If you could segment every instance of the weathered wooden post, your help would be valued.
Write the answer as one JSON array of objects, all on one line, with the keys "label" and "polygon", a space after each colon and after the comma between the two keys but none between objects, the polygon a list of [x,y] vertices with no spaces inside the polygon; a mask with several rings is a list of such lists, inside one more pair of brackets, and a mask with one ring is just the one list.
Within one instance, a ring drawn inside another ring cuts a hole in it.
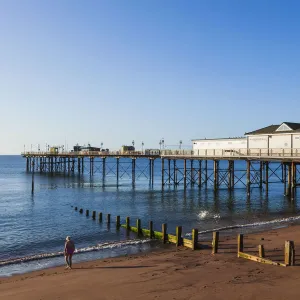
[{"label": "weathered wooden post", "polygon": [[92,219],[95,220],[96,218],[96,211],[93,211],[92,214]]},{"label": "weathered wooden post", "polygon": [[120,216],[117,216],[116,219],[116,228],[119,229],[121,225],[120,220]]},{"label": "weathered wooden post", "polygon": [[110,224],[111,215],[109,214],[107,214],[107,224]]},{"label": "weathered wooden post", "polygon": [[196,250],[198,246],[197,243],[198,245],[198,229],[192,229],[192,250]]},{"label": "weathered wooden post", "polygon": [[285,264],[289,266],[294,266],[295,264],[295,255],[294,242],[292,241],[285,241]]},{"label": "weathered wooden post", "polygon": [[243,252],[243,234],[238,234],[238,238],[237,240],[238,246],[237,253],[238,251],[237,255],[239,258],[239,252]]},{"label": "weathered wooden post", "polygon": [[177,226],[176,229],[176,245],[177,247],[182,245],[182,226]]},{"label": "weathered wooden post", "polygon": [[167,225],[168,224],[164,223],[162,225],[162,235],[163,243],[167,243],[166,242],[168,238],[167,237]]},{"label": "weathered wooden post", "polygon": [[89,216],[89,210],[86,210],[86,216]]},{"label": "weathered wooden post", "polygon": [[212,248],[212,254],[218,253],[219,237],[219,233],[218,231],[214,232],[216,231],[213,232]]},{"label": "weathered wooden post", "polygon": [[102,222],[102,212],[99,212],[98,217],[99,222]]},{"label": "weathered wooden post", "polygon": [[79,210],[77,209],[79,208],[75,207],[75,211]]},{"label": "weathered wooden post", "polygon": [[149,221],[149,228],[150,234],[150,238],[151,240],[154,236],[153,227],[153,221]]},{"label": "weathered wooden post", "polygon": [[126,217],[126,229],[129,230],[130,228],[130,217]]},{"label": "weathered wooden post", "polygon": [[139,219],[136,220],[137,234],[138,236],[142,235],[141,224],[141,220]]},{"label": "weathered wooden post", "polygon": [[263,245],[259,245],[258,247],[259,253],[259,257],[264,258],[265,256],[264,246]]},{"label": "weathered wooden post", "polygon": [[82,208],[78,211],[82,214],[83,213],[83,209]]}]

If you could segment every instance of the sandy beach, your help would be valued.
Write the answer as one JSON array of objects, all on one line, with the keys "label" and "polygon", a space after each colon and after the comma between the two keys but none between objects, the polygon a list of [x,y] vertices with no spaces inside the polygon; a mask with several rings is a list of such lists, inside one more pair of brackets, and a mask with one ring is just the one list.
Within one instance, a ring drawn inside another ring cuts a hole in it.
[{"label": "sandy beach", "polygon": [[291,227],[255,234],[245,235],[245,252],[257,255],[257,245],[261,244],[265,245],[266,257],[276,261],[284,261],[283,250],[285,240],[294,240],[296,248],[296,267],[284,267],[268,265],[237,258],[236,251],[236,238],[221,236],[219,253],[212,256],[209,242],[203,243],[205,249],[194,251],[183,247],[177,248],[173,245],[167,245],[166,249],[150,253],[80,263],[76,263],[76,257],[74,257],[74,268],[66,271],[63,266],[6,278],[0,278],[0,299],[44,300],[49,299],[168,299],[284,299],[295,297],[300,293],[299,281],[300,277],[299,259],[300,249],[300,226],[289,226]]}]

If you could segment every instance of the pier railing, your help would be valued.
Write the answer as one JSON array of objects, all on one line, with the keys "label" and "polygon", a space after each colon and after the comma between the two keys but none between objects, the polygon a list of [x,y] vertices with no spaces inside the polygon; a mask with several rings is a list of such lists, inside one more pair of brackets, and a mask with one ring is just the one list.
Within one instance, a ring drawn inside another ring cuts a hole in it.
[{"label": "pier railing", "polygon": [[296,148],[292,149],[278,148],[269,149],[265,148],[261,148],[257,149],[209,149],[187,150],[161,150],[161,157],[168,156],[180,156],[184,157],[188,156],[209,157],[300,157],[300,149]]},{"label": "pier railing", "polygon": [[180,158],[181,157],[222,157],[226,158],[231,157],[271,157],[275,158],[290,157],[300,157],[300,149],[298,148],[290,149],[292,148],[275,148],[271,149],[263,148],[259,148],[257,149],[209,149],[187,150],[161,150],[160,154],[156,153],[154,154],[150,152],[144,151],[128,151],[124,152],[118,151],[82,151],[76,152],[72,151],[68,152],[42,152],[30,151],[21,153],[21,155],[26,156],[64,156],[68,157],[89,156],[97,156],[114,157],[118,156],[131,157],[153,157],[168,157],[172,156]]}]

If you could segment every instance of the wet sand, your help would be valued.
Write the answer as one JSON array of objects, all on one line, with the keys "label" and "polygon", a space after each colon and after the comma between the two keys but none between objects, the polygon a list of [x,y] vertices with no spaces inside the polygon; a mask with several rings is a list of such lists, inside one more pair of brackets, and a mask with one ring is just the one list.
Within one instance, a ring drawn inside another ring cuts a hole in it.
[{"label": "wet sand", "polygon": [[44,300],[65,299],[170,299],[285,299],[292,298],[296,299],[300,292],[300,226],[289,226],[291,227],[255,234],[244,235],[244,251],[254,255],[258,254],[257,245],[264,244],[267,258],[280,262],[284,261],[284,240],[294,240],[296,248],[296,267],[284,267],[268,265],[237,258],[236,248],[236,238],[226,237],[221,232],[219,253],[212,256],[209,241],[203,243],[204,249],[195,251],[181,247],[177,249],[174,245],[169,245],[164,250],[156,252],[80,263],[76,263],[75,256],[73,270],[65,270],[63,266],[0,279],[0,299]]}]

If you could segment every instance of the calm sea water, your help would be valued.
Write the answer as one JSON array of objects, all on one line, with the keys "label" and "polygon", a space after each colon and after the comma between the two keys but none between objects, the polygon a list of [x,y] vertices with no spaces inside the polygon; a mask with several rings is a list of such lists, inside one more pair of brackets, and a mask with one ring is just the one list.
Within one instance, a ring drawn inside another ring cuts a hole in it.
[{"label": "calm sea water", "polygon": [[[283,185],[275,176],[270,186],[269,197],[265,197],[265,191],[253,187],[250,201],[246,195],[246,191],[243,187],[242,180],[234,191],[230,193],[227,189],[222,189],[215,193],[211,184],[206,188],[199,189],[196,185],[184,191],[182,187],[166,186],[162,191],[160,172],[161,165],[158,159],[155,164],[155,181],[153,186],[149,186],[148,173],[148,159],[137,160],[137,180],[134,189],[127,173],[130,173],[130,163],[121,165],[122,177],[117,188],[114,172],[115,162],[108,159],[106,180],[104,186],[100,174],[100,167],[95,166],[95,175],[92,179],[87,172],[82,176],[66,176],[35,173],[35,193],[31,195],[31,174],[26,172],[24,159],[19,156],[0,156],[0,266],[0,277],[63,264],[63,258],[60,253],[63,249],[65,237],[69,234],[73,238],[80,253],[75,256],[75,262],[99,258],[130,254],[162,246],[159,242],[136,238],[134,234],[128,235],[125,230],[115,230],[115,216],[120,215],[123,223],[126,216],[130,216],[133,223],[137,217],[142,220],[142,226],[147,228],[149,219],[153,221],[155,230],[161,230],[161,223],[167,223],[169,232],[174,234],[176,226],[182,225],[184,234],[188,235],[193,227],[207,233],[216,228],[227,228],[226,233],[244,232],[284,226],[292,222],[297,222],[300,217],[297,198],[293,203],[283,196]],[[75,206],[86,209],[100,211],[104,214],[111,213],[112,222],[108,228],[106,222],[100,223],[74,211]],[[27,258],[23,263],[17,262],[7,265],[2,264],[18,258]],[[235,165],[236,170],[245,168],[244,163],[240,162]],[[45,255],[49,258],[40,259],[38,255]],[[277,170],[278,176],[282,170]]]}]

